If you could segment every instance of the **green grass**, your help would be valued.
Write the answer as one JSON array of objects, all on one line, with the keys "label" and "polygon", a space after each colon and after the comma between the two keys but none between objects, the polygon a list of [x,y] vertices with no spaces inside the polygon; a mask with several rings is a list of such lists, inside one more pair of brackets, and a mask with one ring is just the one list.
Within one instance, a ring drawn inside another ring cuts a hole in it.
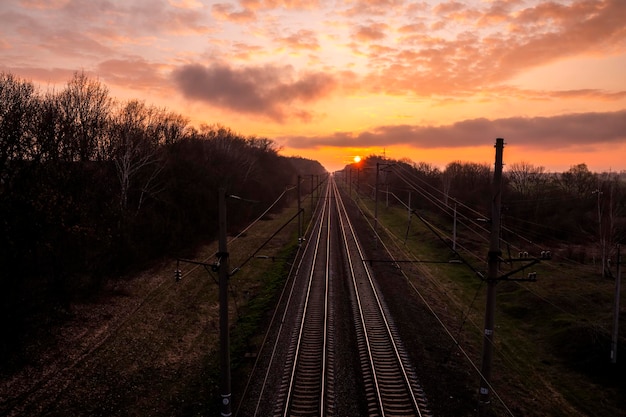
[{"label": "green grass", "polygon": [[[596,267],[571,262],[557,256],[553,260],[541,262],[513,276],[520,278],[533,271],[537,271],[537,282],[501,282],[497,285],[495,351],[492,379],[495,389],[515,415],[533,416],[556,415],[618,415],[626,413],[626,383],[624,379],[626,352],[622,348],[618,354],[622,361],[616,365],[609,364],[609,351],[614,281],[600,278]],[[486,286],[469,268],[458,264],[421,263],[418,270],[430,279],[428,287],[415,275],[410,278],[428,292],[427,298],[460,338],[465,349],[473,354],[472,360],[479,368]],[[378,217],[380,226],[389,229],[402,247],[421,260],[441,261],[450,258],[450,249],[414,216],[405,245],[408,220],[406,209],[398,206],[387,207],[379,202]],[[479,256],[475,257],[461,251],[462,256],[478,269],[486,271],[487,244],[460,229],[458,241]],[[374,202],[364,197],[358,201],[362,208],[373,217]],[[433,224],[444,224],[452,222],[427,212],[423,215]],[[507,411],[494,399],[494,412],[498,416]],[[512,266],[501,264],[501,274],[507,273]],[[626,326],[622,320],[619,333],[625,335]],[[463,321],[461,333],[455,331]],[[626,342],[623,335],[620,340],[621,346]],[[507,256],[507,248],[503,248],[503,257]],[[391,247],[391,239],[385,238]]]}]

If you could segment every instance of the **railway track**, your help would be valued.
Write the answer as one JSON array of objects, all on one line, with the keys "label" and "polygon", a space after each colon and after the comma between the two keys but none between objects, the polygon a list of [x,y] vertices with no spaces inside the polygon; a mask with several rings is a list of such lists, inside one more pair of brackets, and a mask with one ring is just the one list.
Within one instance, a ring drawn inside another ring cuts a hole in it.
[{"label": "railway track", "polygon": [[[340,415],[337,404],[350,400],[340,396],[335,375],[346,362],[335,359],[340,356],[357,355],[353,362],[352,379],[348,383],[358,385],[360,403],[356,408],[370,416],[430,416],[425,396],[419,385],[417,377],[399,338],[372,273],[364,261],[365,257],[356,232],[335,181],[330,177],[317,209],[313,226],[292,281],[289,296],[285,304],[279,329],[276,333],[271,357],[267,363],[266,374],[254,416],[268,414],[261,404],[272,401],[272,416],[331,416]],[[350,307],[345,317],[335,313],[339,303],[349,302]],[[349,323],[353,337],[348,337],[337,330],[340,326],[345,329],[345,323]],[[283,369],[279,381],[269,377],[271,369]],[[344,289],[341,295],[337,294],[337,288]]]},{"label": "railway track", "polygon": [[354,228],[335,184],[333,184],[338,204],[341,238],[345,252],[346,264],[352,284],[351,289],[353,312],[364,384],[367,395],[368,416],[429,416],[425,395],[418,383],[417,378],[391,320],[390,315],[377,287],[370,270],[364,261],[365,257]]},{"label": "railway track", "polygon": [[312,267],[307,269],[307,289],[299,321],[297,336],[292,350],[293,360],[287,381],[279,398],[279,403],[283,404],[280,415],[285,416],[296,415],[300,416],[325,415],[327,410],[333,408],[328,400],[333,398],[331,387],[326,384],[327,380],[333,380],[326,374],[333,368],[331,359],[333,348],[329,336],[332,332],[329,312],[331,295],[329,284],[330,279],[331,221],[332,216],[331,209],[330,188],[327,187],[323,205],[314,230],[314,241],[306,255],[310,256]]}]

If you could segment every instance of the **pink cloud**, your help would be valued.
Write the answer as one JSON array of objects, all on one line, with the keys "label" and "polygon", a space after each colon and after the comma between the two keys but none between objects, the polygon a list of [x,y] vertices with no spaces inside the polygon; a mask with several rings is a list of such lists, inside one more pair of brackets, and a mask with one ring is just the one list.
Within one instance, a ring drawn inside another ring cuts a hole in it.
[{"label": "pink cloud", "polygon": [[20,5],[25,8],[30,9],[46,10],[53,9],[58,9],[67,5],[71,0],[20,0]]},{"label": "pink cloud", "polygon": [[4,68],[0,65],[0,71],[7,71],[16,74],[25,79],[34,81],[44,85],[49,84],[63,84],[70,80],[76,71],[75,69],[60,68],[22,67],[8,67]]},{"label": "pink cloud", "polygon": [[391,11],[396,11],[405,7],[406,1],[402,0],[357,0],[346,3],[351,6],[343,12],[343,16],[360,18],[364,16],[385,16]]},{"label": "pink cloud", "polygon": [[384,39],[386,36],[385,32],[388,27],[384,24],[377,23],[373,23],[369,25],[362,25],[356,28],[356,30],[354,34],[354,38],[362,42],[376,41]]},{"label": "pink cloud", "polygon": [[289,47],[293,49],[302,49],[315,50],[319,49],[319,44],[316,33],[310,30],[306,30],[302,29],[293,34],[283,38],[278,39],[278,41]]},{"label": "pink cloud", "polygon": [[257,45],[251,45],[246,43],[238,42],[232,45],[233,52],[232,55],[237,58],[243,60],[247,60],[252,59],[253,56],[264,52],[265,48],[261,46]]},{"label": "pink cloud", "polygon": [[[621,17],[626,15],[626,2],[615,0],[589,2],[581,0],[570,5],[543,4],[534,8],[514,9],[516,2],[494,2],[476,18],[471,18],[472,24],[479,28],[487,19],[502,21],[507,15],[507,22],[519,28],[514,32],[500,31],[496,33],[478,30],[461,32],[454,38],[437,36],[436,31],[427,32],[420,30],[420,26],[402,26],[399,31],[403,36],[400,43],[384,43],[384,28],[380,26],[361,26],[356,37],[363,41],[376,41],[380,44],[366,51],[370,63],[376,63],[375,71],[364,75],[366,86],[377,92],[383,91],[393,94],[466,94],[475,91],[477,87],[489,88],[507,81],[525,70],[583,53],[593,54],[602,51],[609,53],[623,51],[626,28]],[[442,14],[462,13],[465,17],[476,14],[476,10],[469,11],[461,2],[447,2],[434,8]],[[503,23],[495,28],[501,30],[506,28]],[[455,28],[452,23],[447,26],[451,31]],[[449,20],[439,20],[443,24],[448,24]],[[537,30],[538,26],[547,30]]]},{"label": "pink cloud", "polygon": [[178,8],[189,9],[194,9],[203,7],[203,4],[198,0],[168,0],[170,5],[171,5]]},{"label": "pink cloud", "polygon": [[440,3],[433,7],[433,13],[440,15],[447,16],[451,14],[466,10],[466,6],[464,3],[453,1],[446,2]]},{"label": "pink cloud", "polygon": [[226,3],[217,3],[212,6],[212,14],[216,19],[221,20],[234,22],[238,23],[242,23],[251,22],[256,20],[256,15],[254,11],[250,9],[244,9],[239,11],[235,11],[235,7],[230,4]]},{"label": "pink cloud", "polygon": [[133,89],[148,89],[157,90],[163,88],[166,84],[164,78],[159,72],[160,64],[154,64],[138,57],[123,59],[112,59],[99,63],[96,68],[98,74],[105,82]]}]

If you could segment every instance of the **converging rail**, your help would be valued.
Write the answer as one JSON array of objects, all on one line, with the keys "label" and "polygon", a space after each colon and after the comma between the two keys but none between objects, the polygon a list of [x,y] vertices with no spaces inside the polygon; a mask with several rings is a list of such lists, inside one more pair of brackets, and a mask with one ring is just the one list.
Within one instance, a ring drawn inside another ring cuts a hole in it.
[{"label": "converging rail", "polygon": [[331,225],[332,211],[329,186],[325,192],[324,201],[313,232],[316,239],[306,247],[304,258],[310,257],[311,267],[308,273],[306,292],[303,302],[301,315],[299,319],[298,332],[294,332],[295,338],[289,353],[293,357],[284,390],[280,394],[277,404],[283,411],[277,415],[288,416],[318,416],[327,415],[327,411],[332,408],[332,371],[333,341],[330,309],[333,305],[329,301],[331,297],[330,277]]},{"label": "converging rail", "polygon": [[342,240],[346,255],[349,274],[352,284],[353,310],[363,377],[367,396],[369,416],[423,416],[430,415],[426,408],[426,399],[406,354],[401,344],[391,321],[390,316],[373,279],[371,271],[364,260],[365,256],[336,185],[332,183],[333,190],[340,214],[339,219]]},{"label": "converging rail", "polygon": [[[425,396],[419,384],[414,370],[397,333],[371,271],[339,190],[331,175],[317,206],[309,236],[301,248],[295,273],[291,274],[277,310],[283,313],[271,331],[272,351],[263,359],[265,375],[260,386],[255,410],[246,414],[252,416],[271,415],[275,417],[302,416],[332,417],[356,412],[373,416],[430,416]],[[355,398],[343,398],[346,392],[352,393]]]}]

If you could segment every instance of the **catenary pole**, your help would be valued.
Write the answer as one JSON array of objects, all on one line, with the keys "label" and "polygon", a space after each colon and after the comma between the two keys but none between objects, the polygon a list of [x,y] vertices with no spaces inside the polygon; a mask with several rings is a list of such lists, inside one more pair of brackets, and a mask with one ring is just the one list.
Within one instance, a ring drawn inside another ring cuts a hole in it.
[{"label": "catenary pole", "polygon": [[495,313],[496,289],[498,274],[499,258],[501,257],[500,238],[501,184],[502,180],[503,158],[504,139],[497,137],[495,146],[496,150],[494,177],[493,183],[491,207],[491,221],[490,244],[488,256],[487,297],[485,313],[483,343],[481,372],[481,376],[479,394],[479,405],[478,410],[481,417],[487,416],[487,412],[490,402],[490,392],[491,388],[490,381],[492,367]]},{"label": "catenary pole", "polygon": [[297,196],[298,202],[297,200],[298,212],[298,237],[299,243],[302,239],[302,229],[303,223],[301,205],[301,177],[299,174],[297,177]]},{"label": "catenary pole", "polygon": [[611,349],[611,363],[615,364],[617,360],[618,336],[619,332],[618,330],[619,322],[621,281],[621,265],[620,246],[618,243],[617,248],[617,271],[615,285],[614,303],[613,320],[613,327]]},{"label": "catenary pole", "polygon": [[218,269],[219,273],[219,294],[220,316],[220,340],[221,392],[221,417],[232,417],[231,404],[232,400],[231,395],[231,382],[230,363],[229,340],[229,322],[228,299],[228,287],[229,271],[227,241],[226,197],[226,188],[220,187],[218,201],[219,207],[218,211],[219,221],[219,246],[218,259],[219,265]]}]

